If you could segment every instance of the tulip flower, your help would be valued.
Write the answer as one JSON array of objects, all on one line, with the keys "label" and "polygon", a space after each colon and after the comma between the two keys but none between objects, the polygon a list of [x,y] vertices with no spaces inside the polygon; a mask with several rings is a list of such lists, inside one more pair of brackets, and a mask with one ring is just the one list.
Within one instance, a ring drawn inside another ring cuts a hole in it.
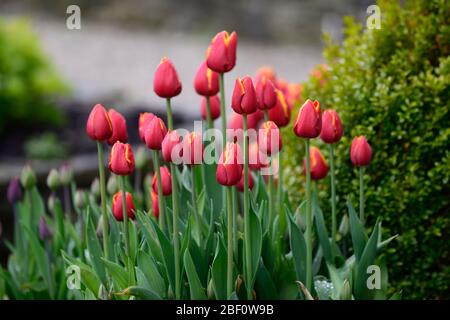
[{"label": "tulip flower", "polygon": [[61,186],[60,176],[58,170],[52,168],[47,177],[46,183],[47,181],[47,186],[48,186],[50,190],[55,191]]},{"label": "tulip flower", "polygon": [[290,121],[291,113],[291,111],[286,101],[285,96],[281,90],[277,89],[275,90],[277,98],[275,107],[273,108],[268,111],[268,116],[269,120],[273,121],[279,128],[284,127],[288,125]]},{"label": "tulip flower", "polygon": [[162,144],[162,142],[167,133],[167,130],[163,120],[158,117],[155,116],[149,123],[145,132],[145,142],[148,148],[152,149],[153,150],[161,150]]},{"label": "tulip flower", "polygon": [[171,98],[176,96],[180,94],[182,89],[182,85],[180,81],[176,70],[170,59],[165,57],[161,59],[161,60],[154,74],[153,88],[155,93],[159,96],[163,98]]},{"label": "tulip flower", "polygon": [[112,146],[115,142],[119,141],[123,143],[126,143],[128,139],[128,135],[127,130],[126,121],[122,114],[121,114],[113,109],[110,109],[108,112],[109,117],[111,121],[112,127],[112,134],[110,138],[108,138],[107,143]]},{"label": "tulip flower", "polygon": [[[209,98],[209,107],[211,118],[211,120],[214,120],[220,117],[220,100],[218,96],[212,96],[210,97]],[[202,119],[207,121],[207,97],[203,97],[202,99],[201,110]]]},{"label": "tulip flower", "polygon": [[225,31],[222,31],[217,34],[212,40],[210,45],[207,51],[207,66],[212,70],[218,73],[225,73],[231,71],[234,67],[236,63],[237,36],[236,31],[229,34]]},{"label": "tulip flower", "polygon": [[[232,131],[239,130],[243,130],[243,121],[242,116],[234,112],[233,112],[230,119],[229,120],[227,127],[229,129]],[[247,119],[247,128],[250,129],[256,129],[258,124],[260,120],[264,117],[262,112],[258,109],[257,111],[249,115]]]},{"label": "tulip flower", "polygon": [[350,154],[351,160],[354,166],[358,167],[362,167],[367,166],[370,164],[372,154],[372,150],[365,137],[366,136],[359,136],[354,138],[352,142]]},{"label": "tulip flower", "polygon": [[303,86],[302,84],[294,83],[289,83],[286,89],[286,98],[288,105],[291,109],[298,100],[300,100],[302,91],[303,91]]},{"label": "tulip flower", "polygon": [[252,170],[259,170],[262,168],[268,167],[270,161],[267,155],[260,151],[259,146],[257,142],[256,142],[249,144],[249,169]]},{"label": "tulip flower", "polygon": [[153,189],[151,192],[151,199],[152,209],[153,215],[154,215],[157,220],[159,216],[159,202],[157,193],[153,192]]},{"label": "tulip flower", "polygon": [[[319,180],[325,178],[327,174],[329,169],[323,155],[317,147],[311,147],[310,150],[310,164],[311,179],[315,180]],[[304,157],[304,173],[306,176],[306,160]]]},{"label": "tulip flower", "polygon": [[[243,192],[244,190],[244,174],[242,170],[242,175],[240,180],[239,181],[236,185],[236,187],[239,192]],[[252,176],[249,170],[248,175],[248,187],[251,191],[253,189],[254,185],[254,181]]]},{"label": "tulip flower", "polygon": [[48,225],[47,221],[45,217],[41,216],[39,222],[39,236],[40,240],[45,241],[51,240],[51,239],[53,235]]},{"label": "tulip flower", "polygon": [[189,165],[194,165],[201,164],[203,160],[203,153],[204,149],[202,140],[201,136],[194,132],[192,132],[185,136],[182,143],[183,160],[184,164]]},{"label": "tulip flower", "polygon": [[23,167],[23,168],[20,175],[20,179],[22,187],[26,190],[30,190],[32,188],[36,185],[36,179],[37,181],[36,175],[34,171],[29,164],[28,164]]},{"label": "tulip flower", "polygon": [[183,153],[181,141],[181,138],[176,131],[169,131],[164,138],[161,147],[163,160],[171,163],[179,159],[181,159]]},{"label": "tulip flower", "polygon": [[20,184],[20,179],[17,177],[13,177],[10,181],[8,185],[7,192],[7,197],[8,201],[12,206],[16,203],[21,200],[23,196]]},{"label": "tulip flower", "polygon": [[232,98],[232,107],[235,112],[239,114],[243,114],[248,115],[254,113],[257,109],[257,102],[256,95],[252,80],[248,75],[243,78],[237,78],[236,80]]},{"label": "tulip flower", "polygon": [[109,139],[113,133],[113,129],[112,125],[111,120],[108,113],[104,107],[100,104],[96,104],[93,108],[89,116],[86,127],[86,132],[91,139],[97,141],[103,141]]},{"label": "tulip flower", "polygon": [[322,125],[320,109],[320,104],[316,99],[313,103],[309,98],[303,105],[300,109],[297,115],[294,125],[294,132],[298,137],[307,138],[314,138],[320,135]]},{"label": "tulip flower", "polygon": [[255,80],[257,84],[262,78],[266,78],[266,79],[271,81],[274,85],[276,82],[277,78],[275,72],[272,67],[266,66],[262,66],[264,67],[261,67],[257,70]]},{"label": "tulip flower", "polygon": [[285,94],[286,94],[289,83],[285,79],[279,78],[277,78],[275,84],[276,88]]},{"label": "tulip flower", "polygon": [[194,87],[196,91],[199,95],[205,96],[215,96],[219,91],[219,84],[218,77],[219,77],[218,73],[212,70],[207,66],[206,62],[203,62],[197,71],[194,81]]},{"label": "tulip flower", "polygon": [[241,178],[242,174],[242,156],[241,151],[237,143],[232,143],[228,142],[221,156],[220,156],[216,172],[217,181],[221,184],[225,186],[232,186],[237,184]]},{"label": "tulip flower", "polygon": [[264,76],[259,79],[256,85],[256,91],[257,103],[258,101],[257,107],[261,110],[267,110],[272,108],[276,106],[277,100],[277,95],[275,91],[275,87],[272,81]]},{"label": "tulip flower", "polygon": [[270,156],[280,151],[282,147],[281,135],[277,126],[273,121],[265,121],[261,126],[258,132],[258,143],[260,151]]},{"label": "tulip flower", "polygon": [[110,171],[118,175],[122,175],[123,176],[128,175],[134,172],[135,166],[135,162],[133,152],[131,146],[128,144],[124,144],[118,141],[113,146],[111,150],[109,161],[109,167]]},{"label": "tulip flower", "polygon": [[151,121],[155,116],[153,113],[145,112],[146,113],[141,113],[139,116],[139,125],[138,123],[139,131],[139,136],[142,142],[143,141],[145,144],[145,133],[148,126]]},{"label": "tulip flower", "polygon": [[323,141],[330,144],[338,142],[341,138],[343,134],[343,130],[342,125],[340,118],[338,114],[335,110],[325,110],[322,115],[322,126],[321,130],[320,137]]},{"label": "tulip flower", "polygon": [[[171,176],[169,169],[165,166],[161,166],[160,168],[161,178],[162,188],[162,192],[163,196],[167,196],[171,195],[172,191]],[[154,193],[158,194],[157,178],[156,174],[153,175],[152,184],[152,189]]]},{"label": "tulip flower", "polygon": [[[123,221],[124,217],[123,212],[123,196],[121,191],[119,191],[113,196],[112,203],[112,211],[114,218],[118,221]],[[135,216],[135,211],[136,209],[134,204],[132,195],[128,192],[126,192],[126,207],[127,217],[130,219],[134,220]]]}]

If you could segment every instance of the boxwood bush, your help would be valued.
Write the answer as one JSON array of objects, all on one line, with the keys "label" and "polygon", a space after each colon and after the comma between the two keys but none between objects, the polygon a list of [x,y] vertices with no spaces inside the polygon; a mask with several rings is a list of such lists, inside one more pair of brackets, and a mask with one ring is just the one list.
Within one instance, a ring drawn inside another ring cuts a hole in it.
[{"label": "boxwood bush", "polygon": [[[358,198],[358,181],[356,169],[352,175],[349,151],[352,138],[356,135],[365,134],[373,148],[373,161],[367,169],[366,181],[367,189],[367,201],[366,208],[369,224],[373,224],[377,216],[382,217],[383,227],[387,234],[399,234],[399,238],[392,246],[386,257],[390,268],[391,281],[397,290],[402,289],[404,298],[449,298],[450,268],[450,218],[449,214],[450,138],[450,12],[447,0],[411,0],[402,5],[395,1],[379,1],[382,16],[381,29],[371,30],[349,18],[345,20],[345,38],[341,44],[332,43],[327,37],[324,55],[328,65],[328,71],[316,72],[305,85],[302,100],[307,98],[318,99],[323,109],[332,108],[337,109],[343,120],[345,136],[337,147],[337,173],[340,217],[345,213],[345,198],[349,195]],[[303,153],[302,144],[292,133],[292,128],[287,128],[285,181],[291,191],[291,197],[297,201],[302,195],[304,180],[301,166]],[[321,184],[322,192],[328,192],[329,180],[324,180]],[[327,149],[323,144],[321,148],[328,156]]]}]

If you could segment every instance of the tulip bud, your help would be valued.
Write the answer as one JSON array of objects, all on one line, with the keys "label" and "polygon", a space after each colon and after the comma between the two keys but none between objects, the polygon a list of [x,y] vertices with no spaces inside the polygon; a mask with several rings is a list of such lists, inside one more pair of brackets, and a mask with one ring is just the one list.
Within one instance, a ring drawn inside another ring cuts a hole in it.
[{"label": "tulip bud", "polygon": [[[113,197],[112,202],[112,211],[114,218],[118,221],[123,221],[123,216],[122,195],[122,191],[118,191]],[[133,220],[135,216],[135,207],[132,196],[129,192],[126,192],[126,211],[129,218],[129,219]]]},{"label": "tulip bud", "polygon": [[208,283],[207,288],[207,296],[209,300],[214,300],[216,298],[215,295],[213,283],[212,279],[212,277]]},{"label": "tulip bud", "polygon": [[322,115],[322,126],[321,130],[320,137],[324,142],[329,143],[334,143],[338,142],[341,138],[343,134],[343,130],[342,125],[340,118],[338,114],[335,110],[325,110]]},{"label": "tulip bud", "polygon": [[54,191],[61,186],[61,183],[59,174],[57,170],[52,168],[47,177],[47,186],[53,191]]},{"label": "tulip bud", "polygon": [[73,178],[73,170],[71,166],[67,163],[64,163],[59,170],[59,174],[61,183],[62,186],[66,186],[70,184]]},{"label": "tulip bud", "polygon": [[339,234],[344,237],[345,236],[348,234],[349,228],[349,220],[347,214],[343,214],[345,215],[343,216],[339,227]]},{"label": "tulip bud", "polygon": [[[238,183],[237,182],[236,187],[239,192],[243,192],[244,190],[244,170],[242,170],[242,174],[240,179]],[[254,185],[254,181],[252,175],[250,171],[248,171],[248,189],[251,190],[253,189]]]},{"label": "tulip bud", "polygon": [[259,150],[263,153],[265,153],[270,156],[275,154],[281,150],[282,144],[281,135],[277,126],[273,121],[267,121],[262,124],[258,132],[258,140]]},{"label": "tulip bud", "polygon": [[31,167],[30,165],[27,165],[22,169],[20,178],[22,186],[25,188],[23,189],[30,189],[35,186],[36,182],[36,177],[35,173]]},{"label": "tulip bud", "polygon": [[109,167],[110,171],[118,175],[128,175],[134,172],[135,164],[133,152],[131,146],[128,144],[124,144],[118,141],[112,147],[109,159]]},{"label": "tulip bud", "polygon": [[52,236],[52,233],[48,226],[48,224],[46,220],[43,216],[41,216],[39,222],[39,238],[43,241],[51,240]]},{"label": "tulip bud", "polygon": [[151,121],[155,116],[153,113],[146,112],[144,113],[140,113],[139,117],[139,121],[138,125],[139,129],[139,136],[142,142],[143,141],[145,144],[145,133],[148,126]]},{"label": "tulip bud", "polygon": [[257,83],[263,78],[265,78],[275,84],[276,80],[276,76],[275,72],[272,67],[266,66],[262,66],[264,67],[261,67],[257,70],[255,79]]},{"label": "tulip bud", "polygon": [[257,82],[256,89],[256,94],[258,105],[257,105],[260,110],[268,110],[274,107],[277,101],[277,96],[273,82],[265,77],[263,77]]},{"label": "tulip bud", "polygon": [[108,145],[112,145],[116,142],[119,141],[123,143],[126,143],[128,139],[128,135],[127,130],[126,121],[122,114],[111,108],[108,112],[109,117],[111,121],[112,127],[112,133],[111,137],[107,140]]},{"label": "tulip bud", "polygon": [[107,190],[110,195],[114,195],[115,193],[119,191],[119,187],[118,185],[116,176],[112,174],[109,178],[107,184]]},{"label": "tulip bud", "polygon": [[267,155],[260,151],[258,144],[258,143],[254,142],[256,143],[251,143],[249,146],[249,169],[254,170],[259,170],[264,167],[268,167],[270,160]]},{"label": "tulip bud", "polygon": [[182,143],[183,163],[187,165],[194,165],[201,164],[203,160],[203,155],[204,147],[202,141],[202,137],[194,132],[192,132],[185,136]]},{"label": "tulip bud", "polygon": [[[242,130],[243,128],[243,120],[241,115],[234,112],[231,115],[231,116],[227,125],[227,128],[233,130]],[[257,126],[259,121],[264,117],[263,113],[259,110],[257,110],[257,111],[247,116],[247,128],[250,129],[255,129]]]},{"label": "tulip bud", "polygon": [[352,293],[350,285],[348,280],[346,278],[342,286],[341,290],[339,294],[339,300],[351,300],[352,298]]},{"label": "tulip bud", "polygon": [[47,205],[50,212],[54,214],[55,212],[55,206],[57,201],[59,201],[56,197],[54,193],[52,193],[49,197],[47,201]]},{"label": "tulip bud", "polygon": [[86,205],[85,196],[85,194],[83,190],[79,189],[75,192],[74,199],[74,204],[76,208],[80,209],[84,209]]},{"label": "tulip bud", "polygon": [[97,223],[96,232],[97,237],[101,239],[103,236],[103,215],[100,215],[100,216]]},{"label": "tulip bud", "polygon": [[[212,120],[214,120],[220,117],[220,100],[218,96],[217,95],[215,96],[211,96],[209,99],[210,103],[209,107],[210,107],[211,116]],[[202,99],[201,108],[201,112],[202,118],[203,120],[207,120],[207,106],[206,99],[204,96]]]},{"label": "tulip bud", "polygon": [[18,177],[15,177],[10,180],[7,191],[7,196],[8,202],[12,205],[13,205],[22,199],[22,195],[23,196],[20,184],[20,181]]},{"label": "tulip bud", "polygon": [[161,145],[164,138],[167,133],[167,130],[163,120],[155,116],[150,122],[148,126],[147,127],[145,134],[145,142],[148,148],[152,149],[153,150],[161,150]]},{"label": "tulip bud", "polygon": [[277,89],[274,91],[276,92],[276,96],[277,98],[275,107],[269,110],[268,115],[269,115],[269,119],[272,121],[280,128],[287,126],[289,124],[291,115],[291,111],[286,101],[285,96],[282,91],[281,91]]},{"label": "tulip bud", "polygon": [[[327,174],[329,169],[325,160],[322,154],[319,149],[313,146],[314,147],[310,147],[310,165],[311,179],[314,180],[319,180],[324,178]],[[304,175],[306,172],[306,158],[304,158],[304,171],[303,169]]]},{"label": "tulip bud", "polygon": [[147,149],[145,147],[141,146],[139,146],[136,153],[135,157],[135,161],[136,167],[137,168],[142,170],[148,162],[149,156],[147,153]]},{"label": "tulip bud", "polygon": [[228,142],[224,150],[219,159],[216,174],[216,178],[219,183],[226,186],[232,186],[237,184],[241,178],[242,174],[242,155],[238,144]]},{"label": "tulip bud", "polygon": [[319,102],[316,99],[313,103],[309,98],[303,105],[300,109],[297,115],[294,125],[294,132],[298,137],[307,138],[313,138],[317,137],[320,133],[322,125],[321,119],[320,106]]},{"label": "tulip bud", "polygon": [[160,63],[155,71],[153,84],[154,92],[159,96],[163,98],[171,98],[176,96],[180,94],[182,89],[182,85],[180,81],[176,70],[170,59],[165,57],[161,59]]},{"label": "tulip bud", "polygon": [[153,192],[153,190],[152,189],[151,194],[152,212],[156,219],[158,219],[159,215],[159,208],[158,197],[157,193]]},{"label": "tulip bud", "polygon": [[98,178],[95,178],[92,182],[90,188],[91,193],[97,198],[100,196],[100,183]]},{"label": "tulip bud", "polygon": [[257,104],[256,95],[252,80],[249,76],[245,76],[243,79],[237,78],[236,80],[232,98],[232,107],[235,112],[239,114],[244,114],[248,115],[254,113],[257,109]]},{"label": "tulip bud", "polygon": [[176,131],[169,131],[164,138],[162,142],[161,148],[162,154],[164,161],[169,162],[174,162],[175,158],[181,159],[183,153],[182,151],[181,138]]},{"label": "tulip bud", "polygon": [[[171,175],[170,172],[167,167],[163,166],[160,167],[160,172],[162,188],[162,192],[164,196],[168,196],[171,195],[172,191]],[[153,176],[152,181],[152,191],[158,195],[157,175],[156,172]]]},{"label": "tulip bud", "polygon": [[208,68],[206,62],[203,62],[199,68],[196,74],[194,81],[194,86],[196,91],[199,95],[206,96],[212,96],[216,95],[219,91],[218,73],[215,72]]},{"label": "tulip bud", "polygon": [[354,138],[352,142],[350,154],[351,160],[354,166],[359,167],[368,166],[370,163],[372,155],[372,149],[370,145],[368,143],[365,137],[366,136],[359,136]]},{"label": "tulip bud", "polygon": [[113,132],[112,124],[108,114],[105,108],[100,104],[96,104],[93,108],[90,114],[87,122],[86,131],[88,135],[92,140],[99,141],[103,141],[108,139],[112,136]]},{"label": "tulip bud", "polygon": [[217,34],[212,40],[210,45],[207,51],[207,66],[214,71],[219,73],[223,73],[228,72],[233,69],[236,63],[237,36],[236,32],[233,32],[229,35],[227,31],[222,31]]}]

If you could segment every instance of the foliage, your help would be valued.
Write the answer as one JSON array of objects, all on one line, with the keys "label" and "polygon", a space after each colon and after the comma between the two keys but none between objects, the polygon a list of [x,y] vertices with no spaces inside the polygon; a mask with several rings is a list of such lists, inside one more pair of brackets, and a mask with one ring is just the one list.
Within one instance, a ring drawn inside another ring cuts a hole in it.
[{"label": "foliage", "polygon": [[24,147],[26,157],[30,159],[64,159],[67,155],[67,148],[58,138],[54,133],[44,133],[44,134],[37,136],[31,138],[25,142]]},{"label": "foliage", "polygon": [[[345,196],[358,191],[358,180],[356,171],[352,174],[349,151],[352,138],[357,135],[365,134],[374,151],[373,160],[366,172],[366,209],[369,221],[374,222],[376,217],[383,218],[383,227],[389,234],[401,234],[386,256],[387,263],[394,268],[390,278],[395,288],[402,289],[406,298],[449,298],[448,285],[450,281],[450,240],[448,231],[450,227],[450,192],[449,188],[450,166],[450,12],[447,0],[410,0],[403,7],[396,1],[379,1],[382,17],[380,30],[366,30],[352,19],[345,19],[345,39],[341,45],[333,43],[327,38],[325,53],[329,71],[323,75],[325,82],[313,77],[305,84],[303,98],[318,98],[323,108],[335,108],[342,118],[345,132],[342,140],[337,146],[337,191],[339,196],[338,213],[342,216],[345,209]],[[292,127],[285,132],[286,160],[286,181],[291,198],[296,203],[299,199],[304,181],[299,164],[303,156],[302,147],[292,133]],[[321,187],[322,192],[329,195],[329,181],[325,180]],[[324,154],[328,151],[323,145]]]}]

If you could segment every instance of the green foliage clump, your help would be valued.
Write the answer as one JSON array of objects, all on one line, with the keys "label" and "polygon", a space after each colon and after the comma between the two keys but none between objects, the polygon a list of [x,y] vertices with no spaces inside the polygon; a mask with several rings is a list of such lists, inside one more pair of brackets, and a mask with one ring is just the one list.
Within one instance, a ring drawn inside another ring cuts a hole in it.
[{"label": "green foliage clump", "polygon": [[[407,0],[403,7],[396,1],[379,1],[382,16],[381,29],[368,30],[351,19],[346,19],[345,38],[342,44],[336,44],[327,39],[325,54],[329,70],[321,82],[314,76],[305,85],[303,98],[319,99],[322,109],[333,108],[340,112],[346,135],[336,147],[337,175],[340,216],[345,212],[345,198],[348,194],[358,198],[358,177],[350,162],[349,155],[351,141],[355,135],[366,135],[373,149],[373,161],[366,171],[366,209],[370,225],[380,216],[383,221],[383,229],[390,234],[400,234],[398,240],[393,243],[387,253],[391,284],[402,291],[405,298],[449,298],[448,285],[450,281],[450,200],[449,178],[450,174],[450,12],[447,0]],[[300,166],[304,154],[301,141],[293,135],[290,127],[285,137],[287,153],[285,157],[288,167],[285,176],[294,204],[303,194],[304,180]],[[328,192],[329,180],[322,182],[323,192]],[[326,155],[328,150],[321,142],[317,142]]]},{"label": "green foliage clump", "polygon": [[29,24],[26,20],[8,20],[0,19],[0,133],[11,127],[27,127],[38,124],[46,124],[57,125],[62,123],[63,119],[62,115],[55,107],[54,97],[67,91],[67,87],[52,67],[43,52],[36,36],[32,31]]}]

